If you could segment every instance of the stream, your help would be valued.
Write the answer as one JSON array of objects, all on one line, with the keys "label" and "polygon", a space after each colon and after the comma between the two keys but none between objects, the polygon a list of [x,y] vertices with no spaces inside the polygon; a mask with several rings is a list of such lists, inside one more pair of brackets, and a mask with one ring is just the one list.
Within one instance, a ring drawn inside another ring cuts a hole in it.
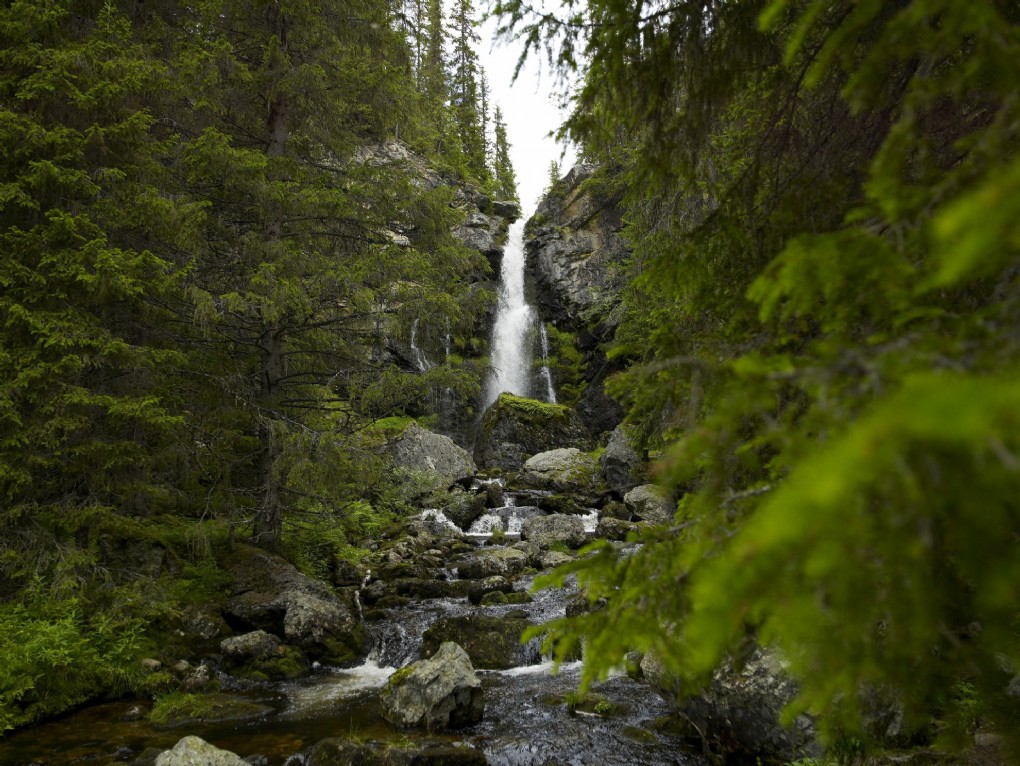
[{"label": "stream", "polygon": [[[381,613],[382,618],[366,622],[370,649],[365,663],[350,669],[319,667],[307,678],[281,682],[250,682],[220,674],[222,689],[262,706],[256,716],[236,721],[191,721],[179,727],[156,727],[144,719],[130,720],[145,703],[120,701],[89,706],[66,716],[13,734],[0,743],[0,764],[7,766],[63,766],[73,764],[132,764],[147,748],[170,749],[183,735],[194,734],[224,749],[269,766],[304,766],[306,748],[327,737],[404,741],[426,735],[393,727],[382,719],[377,693],[395,670],[419,658],[423,632],[438,618],[476,614],[496,616],[525,612],[536,623],[563,614],[570,591],[546,590],[535,594],[533,603],[518,605],[471,606],[465,598],[417,600]],[[668,706],[647,686],[621,674],[593,687],[592,692],[613,712],[609,715],[569,710],[566,697],[577,688],[581,663],[564,664],[555,675],[551,663],[540,656],[537,642],[518,648],[513,669],[499,671],[479,671],[485,694],[485,717],[475,726],[427,739],[466,744],[483,751],[491,766],[561,766],[701,764],[704,760],[685,749],[682,740],[660,724],[668,718]],[[515,588],[529,590],[534,578],[523,578]]]}]

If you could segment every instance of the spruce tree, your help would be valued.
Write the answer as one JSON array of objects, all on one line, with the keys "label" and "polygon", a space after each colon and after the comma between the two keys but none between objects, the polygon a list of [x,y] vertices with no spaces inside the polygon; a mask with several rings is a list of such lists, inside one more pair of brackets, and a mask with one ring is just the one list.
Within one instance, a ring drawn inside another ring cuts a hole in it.
[{"label": "spruce tree", "polygon": [[381,106],[394,110],[403,84],[390,57],[399,54],[403,41],[385,13],[386,4],[371,0],[327,6],[295,5],[266,14],[223,0],[209,0],[189,19],[174,19],[180,34],[180,64],[188,86],[181,99],[201,104],[184,125],[178,167],[185,192],[205,201],[209,213],[203,247],[195,253],[187,302],[178,307],[182,318],[197,316],[202,333],[192,340],[196,357],[212,374],[217,391],[194,390],[193,396],[207,403],[206,425],[224,446],[217,481],[232,488],[236,515],[251,524],[260,546],[280,548],[286,511],[306,508],[309,497],[333,497],[328,484],[340,485],[342,478],[320,472],[341,464],[323,456],[340,449],[342,442],[324,435],[354,428],[362,403],[386,377],[373,359],[379,332],[388,332],[397,305],[406,311],[438,289],[454,289],[466,252],[450,248],[446,259],[432,263],[402,245],[390,229],[392,220],[419,227],[420,204],[404,168],[356,159],[359,145],[384,139],[389,118]]},{"label": "spruce tree", "polygon": [[899,3],[675,3],[659,8],[597,0],[564,19],[529,17],[524,3],[502,2],[503,21],[533,43],[546,39],[563,66],[588,66],[567,129],[600,162],[624,156],[634,274],[615,355],[632,366],[612,387],[650,447],[665,451],[660,473],[680,499],[673,527],[649,534],[639,553],[622,558],[608,548],[575,568],[592,601],[605,597],[607,607],[554,630],[564,648],[584,634],[589,679],[620,662],[629,650],[654,650],[677,676],[705,679],[728,652],[738,657],[749,638],[780,648],[801,687],[792,711],[821,713],[832,742],[860,731],[862,696],[875,689],[894,692],[909,722],[927,726],[933,714],[949,721],[958,702],[994,720],[1015,747],[1020,711],[1014,691],[1020,658],[1016,632],[1019,516],[1016,427],[1018,337],[1017,142],[1020,18],[1015,4],[916,0]]},{"label": "spruce tree", "polygon": [[0,413],[0,492],[5,508],[0,528],[27,526],[48,531],[57,552],[72,540],[87,550],[90,525],[105,513],[120,511],[132,496],[143,507],[162,476],[157,465],[162,441],[170,438],[179,421],[167,411],[160,369],[179,357],[152,340],[159,321],[156,303],[174,292],[174,265],[153,252],[158,241],[181,246],[194,234],[198,210],[166,193],[165,144],[160,138],[145,95],[161,87],[165,70],[131,39],[131,24],[110,5],[93,17],[81,8],[27,3],[3,11],[2,148],[4,191],[0,217],[0,316],[0,386],[4,393]]},{"label": "spruce tree", "polygon": [[480,74],[477,55],[475,48],[479,40],[475,27],[474,13],[472,0],[457,0],[452,13],[453,42],[453,54],[451,62],[450,93],[451,108],[470,176],[479,181],[486,181],[484,121],[479,82]]},{"label": "spruce tree", "polygon": [[518,201],[515,172],[509,154],[509,145],[506,126],[503,117],[501,107],[497,104],[494,116],[494,135],[493,168],[492,172],[494,179],[495,193],[504,199]]}]

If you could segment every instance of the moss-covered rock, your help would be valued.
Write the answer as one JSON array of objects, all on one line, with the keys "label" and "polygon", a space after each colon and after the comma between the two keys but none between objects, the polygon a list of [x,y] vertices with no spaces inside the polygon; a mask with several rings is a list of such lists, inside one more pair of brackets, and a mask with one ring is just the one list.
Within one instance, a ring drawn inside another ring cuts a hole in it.
[{"label": "moss-covered rock", "polygon": [[459,482],[469,481],[475,474],[476,468],[471,456],[448,437],[423,429],[415,423],[410,423],[398,438],[394,439],[388,447],[397,472],[424,473],[436,476],[440,482],[446,486]]},{"label": "moss-covered rock", "polygon": [[223,566],[234,575],[233,594],[226,607],[226,617],[236,628],[260,629],[285,638],[286,642],[299,648],[312,657],[331,664],[348,664],[357,661],[363,648],[364,641],[363,628],[354,611],[325,584],[305,576],[284,560],[266,552],[239,544],[229,558],[223,558]]},{"label": "moss-covered rock", "polygon": [[467,615],[467,616],[443,618],[435,622],[424,634],[422,652],[427,656],[436,651],[443,642],[456,640],[469,655],[474,666],[481,669],[507,669],[517,666],[521,634],[533,624],[526,618],[506,616]]},{"label": "moss-covered rock", "polygon": [[567,446],[590,448],[590,436],[578,417],[569,407],[547,403],[503,393],[484,414],[475,449],[475,461],[480,467],[519,470],[529,456],[555,448]]},{"label": "moss-covered rock", "polygon": [[484,595],[481,599],[480,604],[483,606],[503,605],[508,603],[508,599],[506,594],[500,591],[494,591]]},{"label": "moss-covered rock", "polygon": [[430,658],[414,663],[391,676],[380,695],[384,718],[400,726],[411,727],[421,726],[433,731],[469,725],[480,720],[484,710],[483,694],[480,681],[467,654],[458,644],[448,641],[441,644]]},{"label": "moss-covered rock", "polygon": [[575,447],[562,447],[533,455],[524,464],[522,473],[519,478],[520,483],[527,487],[569,494],[575,497],[588,498],[594,496],[600,487],[600,476],[597,462],[590,454],[583,452]]},{"label": "moss-covered rock", "polygon": [[537,516],[526,520],[522,526],[521,535],[522,539],[536,543],[545,551],[561,543],[569,548],[578,548],[586,542],[587,537],[582,520],[578,516],[557,514],[546,516]]},{"label": "moss-covered rock", "polygon": [[279,680],[299,677],[308,673],[308,661],[298,649],[282,644],[277,637],[260,630],[223,640],[220,646],[223,655],[225,669],[233,675],[258,680]]},{"label": "moss-covered rock", "polygon": [[513,548],[490,548],[480,550],[474,555],[459,562],[457,567],[459,576],[463,579],[476,580],[498,575],[511,576],[518,574],[529,565],[530,561],[528,554]]},{"label": "moss-covered rock", "polygon": [[255,703],[244,697],[222,693],[201,694],[174,692],[157,698],[150,713],[150,721],[157,726],[177,728],[190,726],[198,722],[206,723],[235,722],[253,720],[264,716],[273,710],[267,706]]},{"label": "moss-covered rock", "polygon": [[467,595],[469,602],[473,604],[480,604],[487,595],[497,592],[507,594],[513,592],[513,586],[509,579],[501,575],[496,575],[472,582]]}]

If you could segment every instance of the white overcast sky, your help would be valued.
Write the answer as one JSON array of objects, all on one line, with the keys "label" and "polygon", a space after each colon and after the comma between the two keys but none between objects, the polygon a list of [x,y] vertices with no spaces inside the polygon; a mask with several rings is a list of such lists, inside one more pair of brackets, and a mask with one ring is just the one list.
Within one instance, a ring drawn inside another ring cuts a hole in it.
[{"label": "white overcast sky", "polygon": [[[540,59],[533,55],[512,86],[511,79],[522,48],[518,43],[494,42],[495,20],[490,19],[479,28],[479,58],[488,78],[493,114],[497,103],[501,106],[507,127],[508,140],[511,146],[511,158],[516,174],[519,195],[525,217],[531,216],[548,181],[550,163],[554,160],[560,162],[564,173],[573,165],[575,154],[571,146],[561,160],[564,147],[549,135],[558,129],[565,116],[555,105],[554,73],[540,66]],[[484,2],[479,11],[486,11]]]}]

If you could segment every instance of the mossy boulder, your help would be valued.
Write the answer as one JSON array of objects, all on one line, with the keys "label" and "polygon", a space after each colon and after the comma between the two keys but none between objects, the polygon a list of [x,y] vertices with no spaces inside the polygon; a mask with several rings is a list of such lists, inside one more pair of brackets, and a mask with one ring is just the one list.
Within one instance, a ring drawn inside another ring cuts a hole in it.
[{"label": "mossy boulder", "polygon": [[247,762],[235,753],[217,748],[209,743],[196,736],[187,736],[182,739],[171,749],[160,754],[155,761],[156,766],[248,766]]},{"label": "mossy boulder", "polygon": [[599,466],[605,481],[609,488],[620,493],[625,492],[635,485],[641,473],[641,461],[640,457],[633,447],[628,434],[622,426],[617,426],[613,431],[605,449],[599,458]]},{"label": "mossy boulder", "polygon": [[590,445],[590,436],[578,417],[570,407],[547,403],[503,393],[484,413],[475,447],[474,461],[481,467],[508,470],[520,470],[528,457],[557,447],[572,446],[587,449]]},{"label": "mossy boulder", "polygon": [[308,672],[308,665],[302,653],[293,647],[282,644],[278,638],[261,630],[223,640],[220,645],[226,670],[233,675],[259,680],[279,680],[300,677]]},{"label": "mossy boulder", "polygon": [[600,480],[597,461],[590,455],[574,447],[565,447],[547,451],[533,455],[524,463],[522,472],[518,479],[520,483],[527,487],[569,494],[573,496],[591,497],[599,490]]},{"label": "mossy boulder", "polygon": [[561,544],[571,548],[579,548],[586,542],[587,538],[583,522],[579,516],[559,514],[553,514],[548,516],[537,516],[526,520],[522,526],[521,534],[522,540],[533,542],[539,545],[544,551]]},{"label": "mossy boulder", "polygon": [[434,623],[423,635],[422,653],[427,656],[436,651],[445,641],[456,640],[469,655],[474,666],[480,669],[509,669],[523,663],[518,661],[522,654],[520,639],[523,632],[533,624],[526,618],[506,616],[489,616],[473,614],[465,616],[442,618]]},{"label": "mossy boulder", "polygon": [[624,497],[624,504],[636,519],[658,525],[672,523],[676,510],[676,504],[665,490],[655,485],[645,484],[631,489]]},{"label": "mossy boulder", "polygon": [[254,702],[242,696],[223,693],[204,693],[200,694],[175,692],[158,697],[150,713],[150,722],[158,727],[175,728],[189,728],[200,722],[205,724],[249,721],[261,718],[273,711],[271,707]]},{"label": "mossy boulder", "polygon": [[507,594],[513,592],[513,586],[509,579],[500,575],[496,575],[472,582],[467,595],[469,602],[476,605],[481,603],[485,597],[493,593],[500,593]]},{"label": "mossy boulder", "polygon": [[418,661],[399,671],[390,678],[380,695],[384,718],[397,725],[407,727],[423,727],[433,731],[466,726],[481,720],[484,710],[484,703],[481,683],[465,650],[456,643],[448,641],[442,644],[429,659]]},{"label": "mossy boulder", "polygon": [[222,561],[222,566],[234,575],[232,593],[225,610],[225,616],[235,629],[260,629],[284,638],[286,642],[304,651],[308,656],[326,663],[343,665],[355,662],[361,654],[364,644],[363,626],[353,610],[325,584],[307,577],[281,558],[249,546],[238,545],[230,556]]},{"label": "mossy boulder", "polygon": [[530,565],[530,559],[527,553],[511,548],[486,548],[460,562],[457,567],[460,578],[471,580],[482,579],[498,575],[505,576],[514,576]]},{"label": "mossy boulder", "polygon": [[429,431],[412,422],[408,424],[401,435],[389,444],[388,449],[394,464],[398,471],[410,474],[433,474],[441,484],[447,486],[460,482],[469,482],[476,473],[475,463],[467,452],[446,436]]},{"label": "mossy boulder", "polygon": [[636,532],[639,528],[637,523],[610,517],[600,518],[595,534],[596,537],[613,541],[625,541],[632,532]]}]

